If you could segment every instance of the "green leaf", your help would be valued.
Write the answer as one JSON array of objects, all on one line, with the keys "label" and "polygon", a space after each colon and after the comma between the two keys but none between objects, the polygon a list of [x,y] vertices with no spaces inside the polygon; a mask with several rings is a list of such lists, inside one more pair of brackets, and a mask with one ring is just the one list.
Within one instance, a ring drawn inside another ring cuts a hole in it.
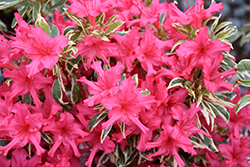
[{"label": "green leaf", "polygon": [[105,32],[106,35],[114,34],[117,29],[126,22],[120,21],[122,20],[118,20],[112,23],[111,24],[107,29]]},{"label": "green leaf", "polygon": [[250,80],[240,80],[239,79],[238,84],[242,85],[246,87],[250,87]]},{"label": "green leaf", "polygon": [[39,13],[40,15],[41,5],[39,2],[35,2],[35,4],[33,6],[33,12],[32,13],[33,21],[36,21],[38,18]]},{"label": "green leaf", "polygon": [[150,90],[146,89],[145,90],[140,92],[141,93],[145,95],[147,95],[151,93]]},{"label": "green leaf", "polygon": [[233,100],[236,96],[237,94],[234,92],[224,91],[226,92],[222,92],[214,93],[213,95],[223,100],[228,99]]},{"label": "green leaf", "polygon": [[236,114],[243,108],[247,105],[250,104],[250,95],[244,95],[236,104],[235,108]]},{"label": "green leaf", "polygon": [[240,46],[242,46],[246,43],[249,43],[250,41],[250,33],[246,33],[248,34],[243,34],[241,39],[240,42]]},{"label": "green leaf", "polygon": [[210,115],[208,111],[207,110],[206,104],[205,104],[203,100],[200,104],[201,106],[201,111],[203,115],[204,116],[206,121],[209,126],[210,124],[210,119],[209,115]]},{"label": "green leaf", "polygon": [[124,31],[117,31],[116,33],[121,36],[127,35],[126,34],[130,31],[126,31],[122,30]]},{"label": "green leaf", "polygon": [[178,46],[184,42],[188,40],[180,40],[176,42],[173,46],[171,50],[172,53],[176,48]]},{"label": "green leaf", "polygon": [[[21,14],[19,15],[23,17],[27,11],[27,9],[31,6],[29,5],[27,6],[23,6],[23,7],[19,13]],[[14,18],[11,25],[11,28],[14,28],[15,27],[17,23],[16,18]]]},{"label": "green leaf", "polygon": [[66,8],[65,7],[65,12],[68,17],[72,20],[79,26],[82,28],[82,33],[85,35],[87,35],[87,33],[85,29],[85,27],[81,18],[79,18],[74,14],[69,13],[68,9]]},{"label": "green leaf", "polygon": [[64,34],[66,36],[68,32],[72,31],[73,29],[74,31],[74,27],[73,26],[69,26],[65,28],[63,32],[63,36]]},{"label": "green leaf", "polygon": [[220,115],[224,120],[227,124],[228,123],[230,118],[230,115],[228,111],[225,107],[213,104],[208,102],[211,107],[213,110],[214,111],[215,111],[216,116]]},{"label": "green leaf", "polygon": [[234,29],[232,28],[228,29],[222,31],[216,35],[216,39],[223,39],[229,37],[229,35],[230,35],[233,30],[234,32]]},{"label": "green leaf", "polygon": [[231,100],[232,100],[238,95],[234,92],[231,92],[227,91],[225,92],[221,92],[222,94],[226,96]]},{"label": "green leaf", "polygon": [[110,42],[111,41],[107,38],[109,37],[107,37],[103,35],[98,38],[100,38],[104,41]]},{"label": "green leaf", "polygon": [[10,8],[24,1],[25,0],[1,0],[0,3],[0,10],[4,10],[5,9]]},{"label": "green leaf", "polygon": [[96,24],[100,24],[101,28],[103,25],[103,24],[105,17],[105,13],[102,13],[96,17]]},{"label": "green leaf", "polygon": [[161,14],[160,14],[159,18],[161,26],[162,24],[163,26],[163,23],[166,17],[166,12]]},{"label": "green leaf", "polygon": [[[204,146],[209,150],[215,152],[219,152],[219,151],[214,142],[212,138],[207,137],[207,136],[200,133],[197,133],[199,141],[201,141],[201,142],[203,145]],[[202,125],[201,128],[203,130],[207,133],[209,134],[208,130]]]},{"label": "green leaf", "polygon": [[240,36],[242,36],[243,33],[238,31],[237,27],[226,39],[232,43],[236,41]]},{"label": "green leaf", "polygon": [[102,112],[97,114],[89,121],[88,126],[89,131],[91,132],[99,123],[101,121],[108,115],[108,110],[106,110]]},{"label": "green leaf", "polygon": [[191,143],[195,146],[192,147],[197,148],[205,149],[206,147],[201,144],[200,143],[200,142],[197,137],[193,136],[190,138]]},{"label": "green leaf", "polygon": [[51,138],[45,133],[41,131],[40,131],[42,139],[49,144],[53,144],[53,142]]},{"label": "green leaf", "polygon": [[193,84],[193,83],[189,81],[185,81],[184,86],[192,86]]},{"label": "green leaf", "polygon": [[[73,69],[73,66],[72,65],[79,63],[80,60],[81,60],[82,57],[81,56],[78,56],[77,58],[73,58],[68,60],[69,62],[66,62],[66,66],[68,70],[71,71]],[[70,62],[70,63],[69,62]]]},{"label": "green leaf", "polygon": [[96,110],[102,110],[104,108],[103,104],[100,104],[98,105],[92,109]]},{"label": "green leaf", "polygon": [[121,75],[121,79],[118,84],[119,87],[121,83],[121,82],[126,79],[126,74],[122,73]]},{"label": "green leaf", "polygon": [[56,79],[55,79],[53,84],[52,87],[52,96],[54,100],[58,103],[60,103],[61,100],[62,102],[62,92],[59,82],[58,78]]},{"label": "green leaf", "polygon": [[81,33],[81,31],[77,30],[79,31],[75,31],[75,32],[70,34],[67,36],[71,41],[75,41],[80,37]]},{"label": "green leaf", "polygon": [[134,161],[137,156],[138,152],[138,150],[136,149],[134,149],[127,160],[126,161],[125,166],[127,166]]},{"label": "green leaf", "polygon": [[101,137],[101,144],[103,144],[103,142],[111,130],[112,129],[112,125],[106,130],[102,130]]},{"label": "green leaf", "polygon": [[220,14],[218,17],[217,16],[213,23],[211,27],[211,31],[214,32],[215,28],[217,25],[221,16]]},{"label": "green leaf", "polygon": [[64,5],[67,1],[68,0],[60,0],[52,6],[50,10],[52,10],[60,7]]},{"label": "green leaf", "polygon": [[126,123],[122,122],[120,128],[122,134],[124,138],[125,139],[126,139],[125,130],[125,124]]},{"label": "green leaf", "polygon": [[77,80],[76,82],[76,78],[74,75],[72,79],[71,95],[71,102],[74,104],[79,102],[81,98],[81,95],[80,90],[78,84]]},{"label": "green leaf", "polygon": [[153,1],[154,0],[147,0],[146,5],[145,3],[145,7],[147,7],[151,5]]},{"label": "green leaf", "polygon": [[127,145],[125,148],[125,150],[123,152],[125,160],[125,161],[130,157],[132,150],[132,149],[131,145]]},{"label": "green leaf", "polygon": [[197,27],[196,29],[195,27],[191,33],[191,37],[194,39],[195,38],[198,31]]},{"label": "green leaf", "polygon": [[135,86],[137,87],[138,85],[138,81],[139,83],[138,78],[138,74],[135,74],[131,77],[133,78],[135,82]]},{"label": "green leaf", "polygon": [[187,30],[187,32],[191,32],[192,31],[192,27],[189,25],[183,25],[183,28]]},{"label": "green leaf", "polygon": [[6,24],[0,20],[0,30],[4,31],[5,32],[9,31],[8,30]]},{"label": "green leaf", "polygon": [[50,34],[49,34],[51,38],[53,38],[57,35],[59,35],[59,31],[57,27],[53,24],[49,24],[50,32]]},{"label": "green leaf", "polygon": [[118,149],[118,155],[116,161],[116,166],[119,167],[123,167],[125,163],[125,157],[120,147],[118,147],[117,151]]},{"label": "green leaf", "polygon": [[111,16],[105,24],[104,27],[108,27],[110,24],[111,23],[116,20],[116,17],[119,16],[115,14]]},{"label": "green leaf", "polygon": [[50,29],[48,24],[44,18],[39,14],[38,13],[38,18],[35,23],[36,27],[41,27],[45,33],[48,33],[46,34],[50,35]]},{"label": "green leaf", "polygon": [[241,60],[238,64],[236,68],[237,71],[242,72],[248,72],[250,75],[250,60],[248,59],[245,59]]},{"label": "green leaf", "polygon": [[103,153],[100,157],[96,166],[96,167],[100,167],[104,164],[109,160],[109,154],[106,154],[104,151]]},{"label": "green leaf", "polygon": [[138,164],[137,162],[138,165],[146,161],[146,160],[151,161],[153,161],[145,156],[147,155],[144,155],[144,153],[140,151],[139,153]]},{"label": "green leaf", "polygon": [[237,64],[231,59],[227,57],[225,57],[220,64],[223,69],[228,70],[234,68]]},{"label": "green leaf", "polygon": [[172,79],[167,88],[168,89],[179,86],[182,87],[183,87],[184,81],[185,80],[179,77],[176,78]]},{"label": "green leaf", "polygon": [[214,32],[215,33],[216,33],[225,27],[233,23],[231,22],[226,21],[221,23],[216,27],[216,28]]}]

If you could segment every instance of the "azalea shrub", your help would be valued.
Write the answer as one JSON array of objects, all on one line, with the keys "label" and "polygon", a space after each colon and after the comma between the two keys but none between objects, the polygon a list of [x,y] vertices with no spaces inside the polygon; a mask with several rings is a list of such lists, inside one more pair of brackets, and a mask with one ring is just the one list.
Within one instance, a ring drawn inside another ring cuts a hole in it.
[{"label": "azalea shrub", "polygon": [[[250,146],[249,132],[250,124],[250,94],[248,90],[242,91],[239,86],[249,87],[250,60],[242,60],[237,64],[230,52],[233,48],[230,40],[238,29],[229,22],[219,23],[220,15],[213,15],[223,10],[223,4],[212,1],[210,6],[205,9],[203,0],[196,0],[195,4],[182,12],[174,1],[161,3],[157,0],[58,0],[34,1],[17,0],[3,2],[0,8],[5,9],[19,4],[18,10],[13,21],[14,33],[10,35],[2,34],[0,38],[0,64],[5,80],[0,87],[0,135],[1,139],[0,158],[3,166],[42,166],[46,167],[115,166],[162,166],[193,166],[231,166],[249,166]],[[29,17],[26,22],[22,16]]]}]

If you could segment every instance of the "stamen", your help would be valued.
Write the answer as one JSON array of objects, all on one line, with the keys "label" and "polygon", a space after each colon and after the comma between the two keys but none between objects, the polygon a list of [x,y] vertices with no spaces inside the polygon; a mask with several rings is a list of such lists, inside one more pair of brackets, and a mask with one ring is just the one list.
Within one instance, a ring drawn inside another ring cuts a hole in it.
[{"label": "stamen", "polygon": [[190,7],[188,3],[188,0],[186,0],[186,3],[187,5],[189,9]]}]

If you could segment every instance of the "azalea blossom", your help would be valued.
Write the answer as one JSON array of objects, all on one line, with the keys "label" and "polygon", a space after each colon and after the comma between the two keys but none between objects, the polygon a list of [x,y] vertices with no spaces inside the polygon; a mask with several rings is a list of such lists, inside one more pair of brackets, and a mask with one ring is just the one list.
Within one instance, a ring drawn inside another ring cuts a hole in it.
[{"label": "azalea blossom", "polygon": [[30,77],[34,75],[45,68],[52,70],[53,66],[58,62],[59,58],[59,54],[63,51],[63,47],[66,47],[68,43],[68,38],[62,35],[58,35],[54,38],[50,38],[50,36],[44,32],[42,28],[40,27],[31,27],[33,26],[27,24],[20,15],[19,13],[15,13],[16,21],[17,19],[18,26],[15,30],[16,32],[16,36],[11,44],[11,47],[18,49],[20,49],[26,57],[32,60],[32,61],[28,66],[27,64],[28,73],[28,77]]},{"label": "azalea blossom", "polygon": [[116,122],[120,123],[123,122],[128,123],[132,123],[139,127],[143,133],[147,133],[149,130],[146,126],[142,124],[138,117],[140,112],[145,109],[150,109],[151,104],[155,102],[155,100],[153,96],[149,95],[145,95],[141,93],[142,89],[137,88],[133,79],[132,78],[128,78],[128,79],[123,80],[120,85],[118,94],[115,94],[109,97],[105,97],[102,101],[102,104],[109,110],[108,114],[109,120],[102,124],[103,125],[103,129],[108,129],[112,124]]},{"label": "azalea blossom", "polygon": [[[95,82],[87,80],[85,76],[84,76],[76,80],[83,83],[88,86],[88,90],[90,94],[92,94],[94,95],[88,98],[89,99],[84,100],[88,105],[89,106],[93,106],[100,103],[103,98],[109,95],[112,95],[118,92],[118,88],[119,89],[117,85],[121,79],[122,68],[124,67],[119,61],[116,66],[109,68],[111,69],[103,70],[101,65],[102,61],[92,62],[92,67],[97,73],[98,77],[97,82]],[[112,76],[113,80],[109,80]]]},{"label": "azalea blossom", "polygon": [[101,40],[103,39],[92,37],[86,36],[85,40],[81,42],[76,46],[78,50],[77,54],[75,56],[81,55],[85,58],[86,62],[85,68],[89,69],[90,68],[92,63],[97,56],[106,64],[109,64],[109,61],[106,59],[109,57],[115,57],[118,55],[117,48],[116,44],[105,41]]},{"label": "azalea blossom", "polygon": [[182,59],[186,59],[190,62],[195,62],[194,67],[198,68],[211,65],[213,63],[219,65],[220,63],[223,59],[222,51],[230,52],[230,46],[224,43],[217,39],[214,39],[210,40],[209,38],[208,31],[208,27],[203,27],[201,28],[200,28],[198,33],[193,41],[191,40],[183,42],[176,51],[177,55],[178,56]]},{"label": "azalea blossom", "polygon": [[37,107],[41,107],[42,105],[42,103],[39,99],[37,94],[40,89],[44,88],[49,85],[51,85],[53,81],[51,77],[46,77],[41,73],[40,72],[35,74],[31,78],[28,76],[29,74],[26,64],[27,63],[21,63],[20,67],[17,69],[12,70],[12,71],[7,70],[2,74],[7,78],[11,78],[13,81],[13,83],[11,87],[11,91],[9,93],[8,91],[7,97],[9,100],[13,99],[15,96],[20,95],[25,95],[26,93],[30,93]]},{"label": "azalea blossom", "polygon": [[5,146],[0,148],[0,151],[2,151],[4,156],[6,156],[11,149],[24,147],[27,143],[32,144],[35,146],[36,150],[36,154],[39,155],[43,154],[46,151],[40,145],[41,138],[41,134],[39,130],[41,129],[43,123],[42,122],[42,114],[31,114],[25,104],[21,104],[21,102],[17,102],[19,103],[16,103],[12,111],[15,114],[8,127],[0,127],[0,130],[5,129],[9,131],[11,139],[13,139]]},{"label": "azalea blossom", "polygon": [[73,149],[74,153],[75,156],[79,157],[80,155],[76,141],[77,138],[80,137],[84,138],[87,134],[87,133],[82,130],[80,125],[78,123],[74,123],[74,118],[71,113],[65,112],[60,114],[60,120],[59,120],[48,126],[43,127],[42,131],[49,131],[54,134],[53,139],[54,143],[53,146],[48,153],[49,157],[53,157],[56,151],[61,144],[62,144],[65,146],[71,147]]},{"label": "azalea blossom", "polygon": [[217,148],[221,151],[221,155],[227,159],[224,162],[223,160],[223,165],[225,165],[229,167],[236,167],[234,166],[241,167],[245,167],[250,166],[247,159],[250,155],[250,146],[249,148],[250,141],[248,137],[244,135],[240,138],[239,139],[234,137],[232,134],[229,139],[229,143],[227,144],[220,144]]},{"label": "azalea blossom", "polygon": [[150,27],[146,27],[146,32],[143,33],[141,42],[140,43],[140,52],[137,58],[141,63],[141,65],[146,72],[147,70],[147,75],[157,74],[156,73],[156,69],[160,67],[162,65],[166,65],[168,61],[169,61],[167,56],[164,55],[164,51],[172,48],[173,42],[172,40],[162,41],[157,38],[153,35],[154,31]]},{"label": "azalea blossom", "polygon": [[[119,60],[126,65],[128,73],[129,71],[130,73],[133,69],[133,63],[137,57],[140,52],[140,48],[139,43],[141,36],[139,32],[140,27],[133,27],[131,31],[129,31],[126,35],[122,36],[115,34],[112,36],[117,42],[118,49],[119,55],[116,57],[115,58]],[[132,39],[134,40],[131,40]]]},{"label": "azalea blossom", "polygon": [[184,167],[185,165],[178,152],[178,149],[181,148],[186,152],[191,153],[189,154],[194,155],[196,154],[196,152],[193,148],[193,144],[188,140],[186,136],[182,134],[176,126],[173,127],[169,125],[165,124],[162,126],[163,130],[164,131],[161,131],[160,135],[155,142],[149,142],[146,144],[146,148],[148,149],[156,147],[158,147],[158,151],[154,153],[151,153],[148,157],[152,158],[151,157],[160,155],[167,156],[168,154],[172,154],[175,159],[180,167]]}]

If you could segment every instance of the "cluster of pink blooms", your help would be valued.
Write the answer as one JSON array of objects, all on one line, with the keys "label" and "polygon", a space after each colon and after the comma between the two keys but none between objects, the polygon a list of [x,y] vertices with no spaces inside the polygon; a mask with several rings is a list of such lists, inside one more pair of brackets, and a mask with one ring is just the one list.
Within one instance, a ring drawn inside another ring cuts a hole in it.
[{"label": "cluster of pink blooms", "polygon": [[[94,29],[90,31],[85,35],[81,34],[74,44],[78,52],[65,52],[65,48],[73,42],[62,33],[67,26],[77,27],[76,23],[68,18],[65,22],[66,15],[55,11],[53,23],[59,30],[60,34],[52,38],[40,27],[36,27],[25,22],[19,13],[14,13],[18,24],[15,29],[15,36],[0,35],[0,66],[3,70],[3,75],[7,80],[0,87],[0,137],[5,143],[0,149],[0,160],[3,166],[10,166],[79,167],[85,165],[89,167],[97,164],[102,154],[115,155],[118,146],[123,152],[127,146],[132,145],[138,152],[133,163],[143,166],[165,166],[176,162],[180,167],[184,167],[186,163],[183,156],[200,157],[199,161],[193,158],[190,166],[239,166],[249,166],[247,159],[250,154],[250,140],[246,135],[242,135],[242,129],[250,127],[250,109],[248,105],[236,114],[234,108],[227,108],[230,114],[228,124],[219,115],[215,120],[215,126],[208,125],[201,111],[201,106],[189,99],[190,93],[184,88],[179,86],[167,89],[171,80],[178,77],[191,82],[195,82],[194,77],[200,77],[200,83],[206,90],[212,93],[224,91],[231,91],[233,85],[225,79],[231,75],[237,74],[233,68],[222,72],[220,64],[224,58],[223,52],[230,52],[231,46],[217,39],[210,39],[208,27],[203,25],[204,21],[223,9],[223,4],[214,2],[205,10],[203,0],[196,0],[196,3],[184,12],[178,9],[175,3],[171,2],[160,3],[155,0],[148,6],[145,1],[137,0],[68,0],[71,5],[66,5],[69,12],[82,19],[84,25],[88,21],[92,28],[99,28],[96,24],[96,17],[104,12],[105,16],[104,24],[112,15],[117,14],[116,20],[125,22],[117,31],[126,32],[122,36],[117,33],[106,35],[107,41],[93,35]],[[195,148],[190,138],[199,134],[212,138],[218,149],[214,152],[206,148]],[[57,77],[53,70],[55,66],[60,67],[57,71],[61,76],[60,86],[66,88],[62,93],[62,101],[56,102],[52,95],[52,87]],[[73,75],[77,78],[82,96],[79,102],[75,103],[67,94],[73,83]],[[81,56],[76,69],[68,73],[65,69],[67,58],[66,53],[75,58]],[[194,37],[177,30],[176,25],[188,25],[197,31]],[[98,114],[108,114],[89,129],[90,122]],[[241,97],[240,89],[235,88],[237,95],[231,102],[235,104]],[[139,154],[144,154],[146,161],[139,163]],[[164,22],[159,21],[160,15],[165,14]],[[110,155],[110,161],[105,163],[110,167],[113,162]],[[173,46],[180,40],[186,40],[177,46]],[[103,132],[110,132],[102,139]],[[199,124],[205,127],[207,131],[201,128]]]}]

